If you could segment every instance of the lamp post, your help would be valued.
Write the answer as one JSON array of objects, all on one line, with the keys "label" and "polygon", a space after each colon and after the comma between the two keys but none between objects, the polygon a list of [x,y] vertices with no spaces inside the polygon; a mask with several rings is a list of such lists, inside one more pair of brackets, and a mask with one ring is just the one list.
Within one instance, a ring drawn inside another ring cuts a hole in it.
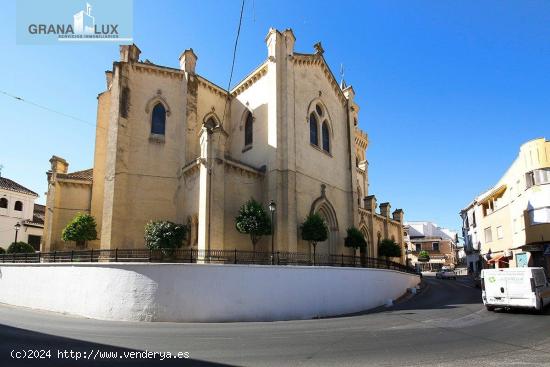
[{"label": "lamp post", "polygon": [[272,252],[271,257],[271,263],[273,266],[274,262],[274,214],[276,210],[276,206],[275,201],[271,200],[268,207],[271,213],[271,248]]},{"label": "lamp post", "polygon": [[13,242],[17,243],[18,232],[21,226],[22,225],[18,222],[14,225],[15,233],[15,241]]}]

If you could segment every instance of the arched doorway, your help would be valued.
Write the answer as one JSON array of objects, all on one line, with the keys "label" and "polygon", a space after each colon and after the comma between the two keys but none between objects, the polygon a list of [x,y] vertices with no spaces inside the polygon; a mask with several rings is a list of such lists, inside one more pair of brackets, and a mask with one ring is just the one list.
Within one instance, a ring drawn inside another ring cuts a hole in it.
[{"label": "arched doorway", "polygon": [[370,247],[371,245],[371,243],[368,230],[365,224],[364,226],[361,226],[360,230],[363,235],[366,242],[365,251],[364,249],[365,255],[364,253],[365,257],[369,257],[372,252],[370,251],[372,251]]},{"label": "arched doorway", "polygon": [[[316,249],[316,254],[337,254],[339,242],[339,227],[336,212],[333,206],[326,196],[326,185],[321,184],[321,196],[314,200],[311,206],[310,213],[317,213],[324,219],[329,231],[327,240],[317,244]],[[312,251],[311,247],[308,251]]]},{"label": "arched doorway", "polygon": [[317,244],[317,254],[335,254],[338,249],[338,224],[336,218],[336,214],[333,207],[327,202],[323,202],[316,211],[317,215],[318,214],[324,219],[329,231],[327,240]]}]

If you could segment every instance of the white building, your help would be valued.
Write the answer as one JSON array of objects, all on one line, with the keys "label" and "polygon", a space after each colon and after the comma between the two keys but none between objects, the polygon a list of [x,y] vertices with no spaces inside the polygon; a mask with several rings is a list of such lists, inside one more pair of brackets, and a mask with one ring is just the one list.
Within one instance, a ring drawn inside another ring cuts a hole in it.
[{"label": "white building", "polygon": [[15,227],[19,222],[20,226],[17,235],[17,241],[22,241],[31,244],[37,250],[39,250],[43,232],[44,216],[44,206],[33,202],[38,198],[38,194],[15,182],[5,177],[0,177],[0,247],[7,249],[10,244],[15,240],[16,231]]},{"label": "white building", "polygon": [[480,251],[481,243],[478,237],[478,232],[475,207],[475,202],[472,202],[460,212],[461,218],[462,216],[463,226],[462,230],[464,241],[464,250],[466,257],[466,263],[469,273],[479,273],[482,268],[482,262],[480,256]]},{"label": "white building", "polygon": [[[478,272],[481,266],[502,268],[509,267],[540,266],[550,270],[550,142],[544,138],[537,138],[522,144],[515,160],[496,184],[478,196],[466,207],[460,213],[463,220],[463,232],[465,240],[470,247],[469,262],[478,264],[474,270]],[[477,263],[480,256],[483,261]]]}]

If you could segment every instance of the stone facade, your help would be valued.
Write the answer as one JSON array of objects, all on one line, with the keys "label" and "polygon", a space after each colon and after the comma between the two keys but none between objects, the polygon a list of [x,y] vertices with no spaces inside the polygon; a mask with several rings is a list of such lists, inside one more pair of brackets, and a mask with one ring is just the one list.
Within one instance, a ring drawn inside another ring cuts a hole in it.
[{"label": "stone facade", "polygon": [[[294,51],[295,36],[291,30],[279,31],[271,28],[266,37],[267,59],[229,92],[196,73],[197,57],[191,48],[180,55],[180,69],[139,61],[140,50],[135,45],[121,46],[120,59],[106,75],[107,89],[98,96],[97,128],[93,175],[91,181],[74,183],[72,190],[85,190],[79,196],[80,202],[65,206],[93,214],[99,224],[100,239],[89,244],[95,248],[143,248],[143,226],[150,220],[169,220],[189,225],[191,231],[186,245],[201,249],[251,249],[249,238],[236,231],[234,220],[240,206],[251,197],[267,205],[270,200],[276,201],[275,232],[276,250],[308,252],[311,246],[300,239],[299,226],[310,212],[318,212],[324,217],[330,230],[329,240],[317,246],[319,253],[348,254],[353,251],[344,247],[345,230],[354,225],[362,230],[369,243],[368,256],[376,256],[378,238],[394,238],[397,243],[403,244],[403,211],[399,209],[391,213],[389,203],[381,204],[378,214],[375,196],[369,196],[366,151],[369,137],[357,127],[359,107],[354,101],[355,91],[343,83],[339,85],[324,59],[322,46],[318,43],[313,54],[303,54]],[[45,251],[66,247],[59,239],[62,228],[67,219],[56,202],[63,201],[66,169],[54,160],[49,176],[48,211],[49,233],[44,243]],[[270,239],[267,235],[257,244],[257,250],[270,250]],[[315,123],[317,133],[312,132],[312,115]],[[158,115],[164,123],[158,126]]]}]

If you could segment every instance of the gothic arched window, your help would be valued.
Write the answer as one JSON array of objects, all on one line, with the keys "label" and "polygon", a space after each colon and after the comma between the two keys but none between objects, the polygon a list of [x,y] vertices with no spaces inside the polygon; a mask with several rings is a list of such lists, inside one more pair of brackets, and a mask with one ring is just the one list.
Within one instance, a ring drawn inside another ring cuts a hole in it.
[{"label": "gothic arched window", "polygon": [[153,109],[152,113],[151,130],[151,134],[164,135],[165,133],[166,111],[162,103],[157,103]]},{"label": "gothic arched window", "polygon": [[310,130],[310,143],[316,146],[320,145],[319,144],[318,139],[318,124],[316,116],[312,113],[310,116],[309,126]]},{"label": "gothic arched window", "polygon": [[253,141],[253,117],[251,112],[249,111],[246,118],[245,125],[245,142],[245,146],[247,146],[252,145]]},{"label": "gothic arched window", "polygon": [[324,121],[322,125],[322,147],[324,151],[329,152],[330,152],[330,142],[329,129],[327,121]]},{"label": "gothic arched window", "polygon": [[332,132],[330,123],[331,123],[329,114],[326,108],[322,102],[318,100],[317,102],[311,103],[308,111],[309,115],[310,143],[315,146],[322,149],[325,153],[331,153],[331,134]]},{"label": "gothic arched window", "polygon": [[20,201],[16,201],[14,206],[14,210],[17,211],[22,211],[23,209],[23,203]]},{"label": "gothic arched window", "polygon": [[6,208],[7,210],[8,206],[8,200],[5,198],[0,198],[0,208]]}]

